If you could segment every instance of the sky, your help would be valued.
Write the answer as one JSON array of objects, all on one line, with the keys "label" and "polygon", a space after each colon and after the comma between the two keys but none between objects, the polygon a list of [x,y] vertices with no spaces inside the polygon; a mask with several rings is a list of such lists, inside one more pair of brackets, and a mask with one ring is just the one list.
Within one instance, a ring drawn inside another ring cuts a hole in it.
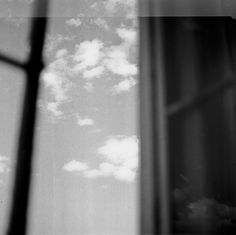
[{"label": "sky", "polygon": [[[38,100],[38,116],[36,128],[35,157],[33,176],[33,183],[29,222],[29,234],[36,235],[119,234],[123,235],[137,234],[138,228],[138,182],[139,168],[138,103],[137,97],[138,87],[138,59],[137,44],[138,24],[134,14],[136,9],[134,0],[124,1],[119,0],[89,1],[52,1],[50,12],[50,19],[44,53],[45,61],[47,65],[40,78],[41,85],[40,96]],[[14,173],[15,156],[22,101],[22,95],[24,91],[24,74],[17,70],[0,64],[0,102],[1,106],[0,125],[0,199],[0,226],[4,231],[5,218],[7,218],[12,184],[11,178]],[[33,1],[25,0],[1,0],[0,5],[0,51],[22,60],[27,58],[29,50],[28,40],[29,26],[29,16]]]}]

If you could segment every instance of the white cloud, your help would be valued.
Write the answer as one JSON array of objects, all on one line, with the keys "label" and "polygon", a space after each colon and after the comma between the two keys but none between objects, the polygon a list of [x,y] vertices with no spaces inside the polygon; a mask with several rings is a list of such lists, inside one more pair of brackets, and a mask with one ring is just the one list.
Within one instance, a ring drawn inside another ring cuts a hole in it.
[{"label": "white cloud", "polygon": [[86,82],[84,86],[84,89],[88,91],[89,92],[93,92],[94,91],[94,87],[92,83],[90,82]]},{"label": "white cloud", "polygon": [[89,41],[85,41],[76,46],[76,51],[73,57],[74,63],[75,61],[75,65],[72,69],[76,72],[86,69],[90,67],[96,66],[100,60],[102,55],[101,51],[103,47],[103,43],[100,41],[96,39],[95,40]]},{"label": "white cloud", "polygon": [[85,70],[83,73],[83,77],[87,79],[92,79],[92,78],[101,76],[104,71],[104,66],[98,66],[89,70]]},{"label": "white cloud", "polygon": [[107,0],[105,3],[105,7],[108,11],[113,12],[117,10],[116,8],[120,6],[134,8],[135,6],[136,0]]},{"label": "white cloud", "polygon": [[63,168],[64,170],[66,166],[67,171],[72,171],[81,172],[81,176],[92,179],[104,177],[112,177],[119,181],[128,183],[132,183],[135,179],[137,174],[138,164],[138,154],[139,150],[138,141],[137,137],[133,136],[115,136],[108,139],[104,144],[104,145],[97,149],[97,153],[101,155],[103,160],[99,165],[98,168],[93,168],[89,167],[87,163],[82,163],[74,160],[64,166]]},{"label": "white cloud", "polygon": [[113,173],[115,178],[121,181],[132,182],[135,180],[136,175],[136,171],[135,171],[132,169],[125,167],[117,167],[117,168]]},{"label": "white cloud", "polygon": [[73,160],[69,162],[63,166],[63,168],[65,171],[74,172],[81,172],[87,170],[89,168],[87,164],[87,163],[80,162],[80,161]]},{"label": "white cloud", "polygon": [[[124,26],[120,26],[116,31],[117,34],[122,40],[121,44],[109,46],[105,46],[101,40],[96,39],[83,41],[75,46],[74,51],[70,53],[67,49],[63,48],[55,52],[54,61],[47,67],[42,76],[45,85],[50,91],[53,96],[53,99],[46,103],[46,109],[55,117],[61,117],[64,112],[60,109],[62,104],[66,103],[70,98],[68,92],[72,86],[75,76],[79,75],[87,81],[82,86],[89,92],[93,92],[95,88],[93,82],[88,79],[98,78],[109,73],[119,76],[123,79],[117,84],[111,88],[111,94],[119,94],[123,92],[128,92],[136,83],[135,77],[139,71],[136,64],[134,55],[136,50],[137,34],[135,28],[128,28]],[[61,35],[54,35],[54,40],[56,44],[66,39]],[[99,18],[97,20],[97,24],[104,24],[104,28],[107,22]],[[82,125],[93,125],[86,119],[81,121]],[[70,22],[74,22],[71,18]]]},{"label": "white cloud", "polygon": [[138,69],[136,64],[130,62],[131,52],[133,49],[136,40],[135,31],[124,29],[126,28],[119,28],[119,33],[123,41],[120,45],[104,47],[104,45],[100,40],[85,41],[77,45],[75,54],[73,56],[74,65],[72,70],[77,73],[82,73],[83,78],[90,79],[96,77],[100,77],[106,70],[112,73],[123,77],[132,76],[136,76],[138,72]]},{"label": "white cloud", "polygon": [[121,27],[116,30],[116,31],[119,37],[125,41],[126,43],[133,44],[137,43],[137,32],[134,28],[130,29],[123,27]]},{"label": "white cloud", "polygon": [[100,27],[106,30],[109,30],[109,27],[106,20],[103,18],[96,18],[94,21],[95,24]]},{"label": "white cloud", "polygon": [[63,49],[58,50],[56,53],[55,58],[57,59],[65,57],[67,54],[68,56],[68,50],[63,48]]},{"label": "white cloud", "polygon": [[87,117],[82,117],[78,115],[77,116],[77,122],[79,126],[90,126],[94,125],[94,122],[91,118]]},{"label": "white cloud", "polygon": [[62,42],[67,41],[73,41],[73,40],[75,36],[69,35],[65,35],[67,36],[60,34],[47,34],[46,39],[46,45],[45,50],[46,54],[47,54],[51,52],[57,48]]},{"label": "white cloud", "polygon": [[134,78],[130,77],[132,78],[128,78],[123,80],[113,87],[112,93],[115,95],[115,94],[119,94],[123,92],[127,92],[130,91],[131,88],[137,84],[137,82]]},{"label": "white cloud", "polygon": [[104,62],[106,66],[112,73],[122,76],[133,76],[137,75],[138,71],[137,65],[135,64],[130,63],[128,59],[128,51],[127,51],[125,46],[121,45],[122,46],[114,46],[110,48],[109,49],[107,52],[107,57]]},{"label": "white cloud", "polygon": [[82,23],[82,22],[80,18],[72,18],[68,20],[67,19],[66,24],[69,24],[67,25],[72,26],[79,27]]},{"label": "white cloud", "polygon": [[68,92],[72,85],[72,83],[70,79],[71,73],[71,69],[69,63],[70,63],[70,59],[69,52],[65,49],[61,49],[56,52],[55,56],[55,60],[51,63],[48,66],[43,72],[42,75],[42,79],[44,83],[45,87],[49,89],[53,97],[53,101],[47,102],[46,107],[47,110],[51,112],[55,117],[60,117],[63,113],[60,109],[60,105],[68,101],[69,99],[67,92]]},{"label": "white cloud", "polygon": [[134,181],[136,176],[136,172],[133,170],[125,167],[119,166],[109,163],[104,162],[100,164],[98,169],[91,169],[84,172],[83,174],[85,178],[91,178],[89,179],[95,178],[93,179],[100,177],[113,177],[118,180],[123,182],[130,183]]},{"label": "white cloud", "polygon": [[133,136],[132,137],[120,136],[114,136],[116,137],[112,137],[105,142],[104,145],[97,150],[97,153],[102,155],[105,159],[113,164],[117,165],[131,169],[137,169],[138,165],[138,141],[137,137]]},{"label": "white cloud", "polygon": [[58,102],[48,102],[46,105],[46,109],[51,112],[54,116],[58,118],[62,116],[63,114],[63,113],[60,109],[59,111],[59,107],[60,103]]},{"label": "white cloud", "polygon": [[1,156],[0,154],[0,173],[4,173],[9,172],[10,168],[9,167],[9,158],[4,156]]},{"label": "white cloud", "polygon": [[48,69],[50,70],[47,70],[43,73],[42,78],[44,82],[46,88],[49,88],[54,98],[54,101],[50,102],[47,102],[46,109],[52,113],[55,117],[58,117],[62,115],[64,113],[63,112],[59,110],[60,105],[68,100],[67,92],[71,84],[64,75],[57,71]]},{"label": "white cloud", "polygon": [[127,17],[133,17],[137,15],[137,0],[107,0],[104,2],[104,6],[108,14],[111,15],[117,12],[122,9]]}]

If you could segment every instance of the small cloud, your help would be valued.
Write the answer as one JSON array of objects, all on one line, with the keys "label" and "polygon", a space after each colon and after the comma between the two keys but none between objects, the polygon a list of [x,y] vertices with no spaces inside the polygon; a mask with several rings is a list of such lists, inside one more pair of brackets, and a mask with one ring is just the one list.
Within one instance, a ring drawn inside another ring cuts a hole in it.
[{"label": "small cloud", "polygon": [[1,156],[0,154],[0,173],[6,173],[10,171],[9,164],[9,158],[4,156]]},{"label": "small cloud", "polygon": [[125,79],[123,80],[113,87],[112,93],[115,95],[115,94],[119,94],[121,93],[130,91],[131,88],[137,84],[137,80],[135,80],[135,79],[131,77],[132,78]]},{"label": "small cloud", "polygon": [[89,70],[85,70],[83,73],[83,77],[86,79],[90,79],[101,76],[104,71],[104,66],[98,66]]},{"label": "small cloud", "polygon": [[73,160],[69,162],[63,166],[63,168],[65,171],[74,172],[81,172],[87,170],[89,168],[87,164],[87,163],[80,162],[80,161]]},{"label": "small cloud", "polygon": [[90,169],[86,171],[85,171],[83,176],[86,178],[91,178],[89,179],[97,178],[101,176],[101,172],[97,169]]},{"label": "small cloud", "polygon": [[139,152],[138,140],[136,136],[126,137],[128,136],[116,136],[109,138],[104,144],[104,145],[99,148],[98,147],[97,153],[101,155],[108,161],[114,164],[118,165],[122,167],[126,167],[130,169],[137,169],[138,165],[138,150]]},{"label": "small cloud", "polygon": [[72,18],[68,20],[67,19],[66,24],[70,26],[79,27],[82,23],[81,19],[79,18]]},{"label": "small cloud", "polygon": [[102,18],[96,18],[94,21],[94,22],[97,26],[102,28],[106,30],[109,30],[109,27],[106,20]]},{"label": "small cloud", "polygon": [[118,75],[126,77],[129,76],[133,76],[137,75],[138,71],[137,65],[129,62],[128,57],[129,53],[128,53],[126,45],[119,45],[121,46],[116,46],[110,47],[108,51],[107,52],[107,56],[105,60],[104,59],[104,63],[108,69],[109,70],[113,73]]},{"label": "small cloud", "polygon": [[46,39],[45,50],[46,54],[50,53],[51,52],[57,48],[62,42],[67,41],[73,41],[75,36],[67,35],[66,36],[61,34],[47,34]]},{"label": "small cloud", "polygon": [[55,57],[56,59],[51,63],[49,65],[43,72],[42,75],[42,81],[43,81],[46,88],[48,88],[51,93],[53,97],[53,101],[47,102],[46,106],[46,110],[50,111],[50,112],[53,116],[58,117],[62,115],[64,113],[60,110],[60,106],[64,103],[68,101],[69,101],[68,92],[72,85],[72,83],[70,79],[71,71],[69,64],[69,58],[68,51],[65,49],[61,49],[56,52]]},{"label": "small cloud", "polygon": [[97,169],[91,169],[84,172],[84,177],[90,178],[107,177],[113,177],[118,180],[123,182],[130,183],[134,181],[137,173],[138,163],[138,142],[137,137],[116,136],[112,137],[105,142],[103,146],[100,147],[97,151],[98,154],[102,155],[105,161],[101,163]]},{"label": "small cloud", "polygon": [[117,12],[118,10],[123,9],[126,13],[128,17],[134,17],[132,16],[136,15],[136,7],[137,1],[135,0],[125,0],[127,1],[121,0],[106,0],[104,3],[104,5],[106,10],[109,14],[113,14]]},{"label": "small cloud", "polygon": [[91,118],[87,117],[82,117],[78,115],[77,116],[77,122],[79,126],[90,126],[94,125],[94,122]]},{"label": "small cloud", "polygon": [[97,7],[99,5],[97,4],[99,3],[95,2],[89,7],[93,9]]},{"label": "small cloud", "polygon": [[114,164],[105,162],[104,162],[99,165],[98,169],[91,169],[84,171],[83,175],[85,178],[96,179],[94,178],[107,177],[113,177],[118,180],[122,182],[130,183],[134,181],[136,176],[136,172],[126,167],[118,166]]},{"label": "small cloud", "polygon": [[102,155],[103,159],[103,163],[102,161],[97,168],[93,168],[89,167],[87,163],[82,163],[74,160],[64,166],[63,169],[67,169],[69,171],[80,172],[82,177],[90,179],[103,178],[112,177],[119,181],[128,183],[132,183],[135,179],[137,174],[138,162],[138,141],[137,137],[133,136],[129,137],[125,136],[116,136],[108,139],[97,151],[98,154]]},{"label": "small cloud", "polygon": [[59,110],[59,105],[61,105],[57,102],[48,102],[46,105],[46,109],[51,112],[54,116],[58,118],[62,116],[63,114],[63,112]]},{"label": "small cloud", "polygon": [[90,82],[86,82],[84,86],[85,90],[87,90],[89,92],[93,92],[94,88],[93,84]]},{"label": "small cloud", "polygon": [[67,54],[68,56],[68,50],[63,48],[63,49],[58,50],[56,53],[55,58],[58,59],[65,57]]},{"label": "small cloud", "polygon": [[127,43],[132,44],[136,44],[137,42],[137,31],[134,29],[129,29],[125,27],[120,27],[122,28],[118,28],[116,31],[119,37],[125,41]]},{"label": "small cloud", "polygon": [[103,47],[103,43],[100,41],[96,39],[95,40],[89,41],[85,41],[76,46],[76,51],[73,57],[73,58],[75,65],[73,68],[74,72],[79,72],[90,67],[96,66],[100,60],[102,56],[102,52],[101,51]]}]

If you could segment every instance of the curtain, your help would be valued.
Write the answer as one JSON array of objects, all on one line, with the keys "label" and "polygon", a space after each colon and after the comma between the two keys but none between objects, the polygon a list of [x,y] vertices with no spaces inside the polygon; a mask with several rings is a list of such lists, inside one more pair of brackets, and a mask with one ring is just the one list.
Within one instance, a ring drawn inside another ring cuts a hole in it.
[{"label": "curtain", "polygon": [[220,16],[203,17],[195,16],[167,17],[150,15],[140,17],[140,101],[141,125],[141,234],[163,234],[174,233],[225,234],[236,231],[236,188],[235,184],[236,156],[235,100],[236,22],[232,18]]}]

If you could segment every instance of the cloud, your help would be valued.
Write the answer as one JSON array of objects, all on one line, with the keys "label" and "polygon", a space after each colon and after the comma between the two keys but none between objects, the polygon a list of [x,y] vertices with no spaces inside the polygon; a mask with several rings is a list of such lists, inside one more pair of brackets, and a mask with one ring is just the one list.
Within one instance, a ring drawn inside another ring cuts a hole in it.
[{"label": "cloud", "polygon": [[67,41],[73,41],[75,37],[75,36],[70,35],[54,34],[47,34],[46,38],[45,49],[46,54],[50,53],[51,52],[57,48],[62,42]]},{"label": "cloud", "polygon": [[[61,117],[64,113],[60,110],[60,106],[64,103],[70,100],[68,92],[72,86],[72,80],[78,72],[84,74],[85,78],[88,79],[101,75],[103,72],[103,66],[93,67],[96,66],[101,58],[101,50],[104,44],[100,41],[95,39],[96,40],[82,42],[78,45],[75,46],[75,50],[72,54],[66,49],[61,49],[56,52],[54,61],[49,64],[42,74],[42,79],[44,83],[45,87],[49,89],[53,97],[53,101],[51,101],[46,104],[46,108],[53,116],[57,118]],[[91,92],[93,88],[93,84],[85,84],[85,89]]]},{"label": "cloud", "polygon": [[48,102],[46,105],[46,109],[54,115],[55,117],[60,118],[63,114],[64,113],[60,110],[59,109],[60,103],[58,102]]},{"label": "cloud", "polygon": [[117,95],[115,94],[119,94],[121,93],[130,91],[131,88],[137,84],[137,80],[135,80],[135,79],[131,77],[132,78],[128,78],[121,81],[116,85],[113,87],[112,94]]},{"label": "cloud", "polygon": [[106,30],[109,30],[109,27],[106,20],[103,18],[96,18],[94,21],[94,22],[97,26],[102,28]]},{"label": "cloud", "polygon": [[105,8],[107,11],[107,12],[111,14],[116,12],[121,9],[125,10],[127,14],[128,18],[129,17],[136,15],[136,0],[106,0],[104,3]]},{"label": "cloud", "polygon": [[107,56],[104,62],[108,70],[115,74],[126,77],[127,76],[133,76],[137,75],[138,71],[137,65],[135,64],[130,63],[128,59],[128,52],[125,45],[122,45],[118,46],[111,46],[107,52]]},{"label": "cloud", "polygon": [[133,136],[132,137],[122,136],[116,136],[109,138],[104,144],[104,145],[100,147],[97,151],[98,154],[102,155],[105,159],[113,164],[125,167],[132,169],[137,169],[138,165],[138,141],[137,137]]},{"label": "cloud", "polygon": [[66,20],[66,24],[70,26],[79,27],[82,23],[81,19],[79,18],[73,18]]},{"label": "cloud", "polygon": [[68,50],[63,48],[63,49],[58,50],[55,55],[55,58],[58,59],[65,57],[67,54],[68,56]]},{"label": "cloud", "polygon": [[79,126],[90,126],[94,125],[94,122],[91,118],[87,117],[82,117],[78,115],[77,116],[77,122]]},{"label": "cloud", "polygon": [[99,40],[95,39],[91,41],[84,41],[82,42],[78,45],[76,45],[76,51],[73,57],[73,59],[76,65],[72,69],[76,72],[86,69],[90,67],[96,66],[100,60],[102,56],[102,55],[101,51],[103,47],[103,43]]},{"label": "cloud", "polygon": [[104,70],[104,66],[98,66],[89,70],[84,71],[83,73],[83,77],[86,79],[90,79],[101,76],[103,74]]},{"label": "cloud", "polygon": [[94,91],[94,87],[92,83],[90,82],[86,82],[84,86],[84,89],[88,91],[89,92],[93,92]]},{"label": "cloud", "polygon": [[121,27],[116,30],[116,31],[119,37],[125,41],[127,43],[132,44],[136,44],[137,42],[137,30],[133,29],[135,28],[129,29],[125,27]]},{"label": "cloud", "polygon": [[85,41],[76,46],[76,51],[73,56],[73,63],[72,70],[74,73],[78,73],[82,74],[83,78],[87,79],[91,79],[96,77],[100,77],[104,72],[110,72],[110,73],[124,77],[131,76],[136,76],[138,72],[137,65],[129,61],[131,53],[129,52],[134,45],[135,41],[135,37],[133,31],[132,32],[122,28],[120,34],[122,37],[123,41],[120,45],[112,46],[105,47],[101,41],[96,39],[91,41]]},{"label": "cloud", "polygon": [[[132,183],[135,179],[137,174],[138,166],[138,140],[136,136],[115,136],[108,139],[104,144],[104,145],[97,149],[97,153],[102,156],[102,161],[97,168],[92,168],[87,165],[87,163],[81,163],[77,164],[77,161],[74,160],[64,166],[63,168],[64,170],[66,166],[73,169],[72,171],[80,172],[80,175],[85,178],[94,179],[103,177],[112,177],[119,181],[128,183]],[[77,166],[78,164],[78,169],[73,166]]]},{"label": "cloud", "polygon": [[[108,75],[116,75],[123,79],[111,88],[111,94],[115,95],[124,92],[128,92],[132,87],[136,85],[137,81],[135,77],[138,73],[138,69],[135,60],[135,53],[137,50],[137,33],[135,28],[129,28],[124,26],[124,25],[116,29],[117,36],[123,41],[117,45],[105,46],[103,42],[98,39],[81,41],[83,42],[76,44],[73,51],[63,48],[55,52],[54,61],[51,62],[42,75],[42,79],[46,88],[48,88],[53,98],[52,100],[48,101],[45,107],[54,117],[59,118],[63,116],[63,112],[61,109],[61,105],[71,100],[69,96],[69,91],[73,84],[73,80],[79,75],[86,80],[82,86],[87,92],[93,92],[95,88],[93,83],[91,80],[95,78],[99,78],[103,75],[113,77]],[[57,45],[51,45],[54,49],[58,44],[64,40],[70,40],[59,34],[52,36],[52,43]],[[106,25],[103,19],[97,18],[97,24]],[[74,22],[74,17],[69,22]]]},{"label": "cloud", "polygon": [[194,232],[200,233],[204,232],[205,233],[211,232],[215,233],[224,231],[228,231],[233,227],[235,232],[236,225],[234,221],[236,221],[236,207],[225,204],[220,202],[213,198],[203,197],[197,199],[194,193],[194,187],[186,186],[184,187],[175,189],[173,193],[174,198],[175,214],[175,223],[176,229],[180,232],[185,232],[190,233]]},{"label": "cloud", "polygon": [[107,46],[106,52],[106,56],[104,60],[104,63],[108,70],[113,73],[124,77],[131,76],[136,76],[138,73],[138,69],[136,64],[135,63],[131,63],[130,60],[134,55],[137,50],[137,31],[133,28],[129,28],[122,26],[123,27],[119,27],[116,31],[117,35],[122,39],[122,43],[119,45],[108,47]]},{"label": "cloud", "polygon": [[81,172],[87,170],[89,168],[87,164],[87,163],[80,162],[80,161],[73,160],[69,162],[63,166],[63,168],[65,171],[74,172]]},{"label": "cloud", "polygon": [[50,89],[51,92],[54,97],[54,101],[50,102],[47,102],[46,107],[46,109],[52,113],[55,117],[59,117],[64,113],[60,110],[59,109],[60,105],[67,101],[68,99],[68,97],[66,93],[70,86],[71,85],[70,82],[67,82],[66,79],[55,72],[56,73],[51,72],[47,72],[43,74],[43,80],[45,84],[46,87]]},{"label": "cloud", "polygon": [[98,169],[94,169],[88,170],[84,172],[84,177],[87,178],[94,179],[92,178],[107,177],[113,177],[118,180],[124,182],[130,183],[134,181],[136,176],[136,172],[128,168],[119,166],[109,163],[104,162],[99,165]]},{"label": "cloud", "polygon": [[69,100],[69,98],[67,94],[68,90],[72,87],[72,83],[69,78],[71,73],[68,58],[68,51],[65,49],[60,49],[62,50],[58,50],[55,56],[56,59],[43,71],[42,75],[42,79],[44,83],[45,87],[49,89],[53,97],[53,101],[47,102],[46,107],[46,109],[52,113],[55,117],[59,117],[64,113],[60,110],[59,109],[60,105],[61,105]]},{"label": "cloud", "polygon": [[9,158],[4,156],[1,156],[0,154],[0,173],[5,173],[10,171],[9,164]]}]

